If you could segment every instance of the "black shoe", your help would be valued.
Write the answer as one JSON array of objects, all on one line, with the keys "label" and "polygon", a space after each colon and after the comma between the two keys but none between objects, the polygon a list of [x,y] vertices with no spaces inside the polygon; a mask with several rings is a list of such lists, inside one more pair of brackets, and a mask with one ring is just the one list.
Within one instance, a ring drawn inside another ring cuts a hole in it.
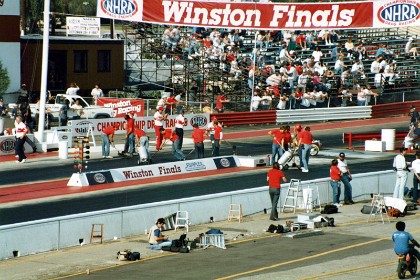
[{"label": "black shoe", "polygon": [[277,218],[271,219],[270,217],[270,220],[275,221],[279,220]]},{"label": "black shoe", "polygon": [[352,200],[350,200],[351,205],[352,204],[354,204],[356,203]]}]

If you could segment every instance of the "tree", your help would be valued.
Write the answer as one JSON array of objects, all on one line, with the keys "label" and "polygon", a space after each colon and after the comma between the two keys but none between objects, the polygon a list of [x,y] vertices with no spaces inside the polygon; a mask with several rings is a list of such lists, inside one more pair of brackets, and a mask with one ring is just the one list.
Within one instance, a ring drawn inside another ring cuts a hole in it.
[{"label": "tree", "polygon": [[6,91],[9,87],[10,83],[10,80],[8,72],[6,68],[4,68],[2,63],[0,59],[0,96],[2,96]]}]

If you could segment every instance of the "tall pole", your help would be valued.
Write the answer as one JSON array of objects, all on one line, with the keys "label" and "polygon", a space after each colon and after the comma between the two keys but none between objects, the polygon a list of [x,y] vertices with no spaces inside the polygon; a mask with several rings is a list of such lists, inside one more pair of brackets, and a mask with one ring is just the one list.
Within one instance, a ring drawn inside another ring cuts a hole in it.
[{"label": "tall pole", "polygon": [[[252,56],[252,58],[254,66],[254,74],[252,78],[252,87],[251,91],[250,106],[250,111],[252,111],[252,99],[254,95],[255,83],[255,76],[257,69],[256,60],[257,62],[257,52],[256,45],[257,41],[258,31],[256,31],[254,39],[254,50]],[[254,53],[255,51],[255,55]]]},{"label": "tall pole", "polygon": [[40,143],[44,142],[44,135],[45,115],[46,111],[45,104],[46,106],[47,86],[48,62],[49,37],[49,24],[50,4],[50,0],[44,0],[44,15],[43,20],[44,24],[43,37],[42,62],[41,79],[41,84],[39,112],[39,122],[38,130],[39,137],[38,139]]}]

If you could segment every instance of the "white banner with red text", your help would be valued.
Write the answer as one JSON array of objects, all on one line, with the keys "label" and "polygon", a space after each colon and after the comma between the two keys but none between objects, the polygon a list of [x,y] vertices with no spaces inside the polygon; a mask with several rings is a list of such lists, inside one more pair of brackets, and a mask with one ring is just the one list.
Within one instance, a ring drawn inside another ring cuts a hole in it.
[{"label": "white banner with red text", "polygon": [[134,99],[112,98],[98,98],[98,100],[97,105],[106,107],[111,108],[113,108],[115,113],[114,117],[119,118],[124,117],[127,113],[132,112],[136,116],[144,116],[144,100],[140,99]]},{"label": "white banner with red text", "polygon": [[219,27],[243,29],[282,30],[288,29],[292,30],[299,29],[304,30],[337,29],[380,28],[408,26],[419,26],[420,6],[420,0],[409,0],[319,3],[268,3],[197,1],[165,0],[97,0],[97,17],[149,23],[189,26]]},{"label": "white banner with red text", "polygon": [[[126,127],[126,121],[122,118],[110,118],[106,119],[82,119],[72,120],[67,123],[71,127],[72,137],[79,136],[86,136],[90,129],[94,136],[100,135],[103,129],[110,125],[116,125],[117,129],[115,134],[124,134]],[[185,114],[184,116],[185,122],[184,126],[184,130],[193,130],[193,124],[197,124],[201,128],[205,128],[210,120],[210,114]],[[135,121],[135,127],[138,127],[146,132],[154,132],[154,120],[153,116],[149,117],[134,117]],[[175,123],[176,115],[170,115],[164,122],[164,128],[170,128],[175,127]]]}]

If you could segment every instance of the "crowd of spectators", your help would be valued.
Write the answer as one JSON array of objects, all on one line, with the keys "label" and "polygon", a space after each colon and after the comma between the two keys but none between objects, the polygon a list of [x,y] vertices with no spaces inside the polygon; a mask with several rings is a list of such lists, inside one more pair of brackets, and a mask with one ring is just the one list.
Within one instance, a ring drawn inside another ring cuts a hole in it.
[{"label": "crowd of spectators", "polygon": [[[394,85],[399,79],[397,64],[398,54],[387,44],[374,45],[363,38],[358,38],[356,33],[352,32],[327,30],[313,31],[258,31],[254,33],[244,30],[209,29],[198,27],[186,31],[177,26],[167,26],[162,35],[162,45],[165,51],[163,59],[173,58],[191,60],[205,60],[207,66],[211,63],[229,77],[229,81],[245,82],[243,93],[251,98],[251,110],[316,108],[317,107],[336,106],[366,105],[373,104],[378,96],[378,90],[387,85]],[[407,38],[404,55],[410,55],[415,59],[418,55],[412,38]],[[368,48],[376,47],[376,53],[368,56]],[[251,37],[252,44],[248,44]]]}]

